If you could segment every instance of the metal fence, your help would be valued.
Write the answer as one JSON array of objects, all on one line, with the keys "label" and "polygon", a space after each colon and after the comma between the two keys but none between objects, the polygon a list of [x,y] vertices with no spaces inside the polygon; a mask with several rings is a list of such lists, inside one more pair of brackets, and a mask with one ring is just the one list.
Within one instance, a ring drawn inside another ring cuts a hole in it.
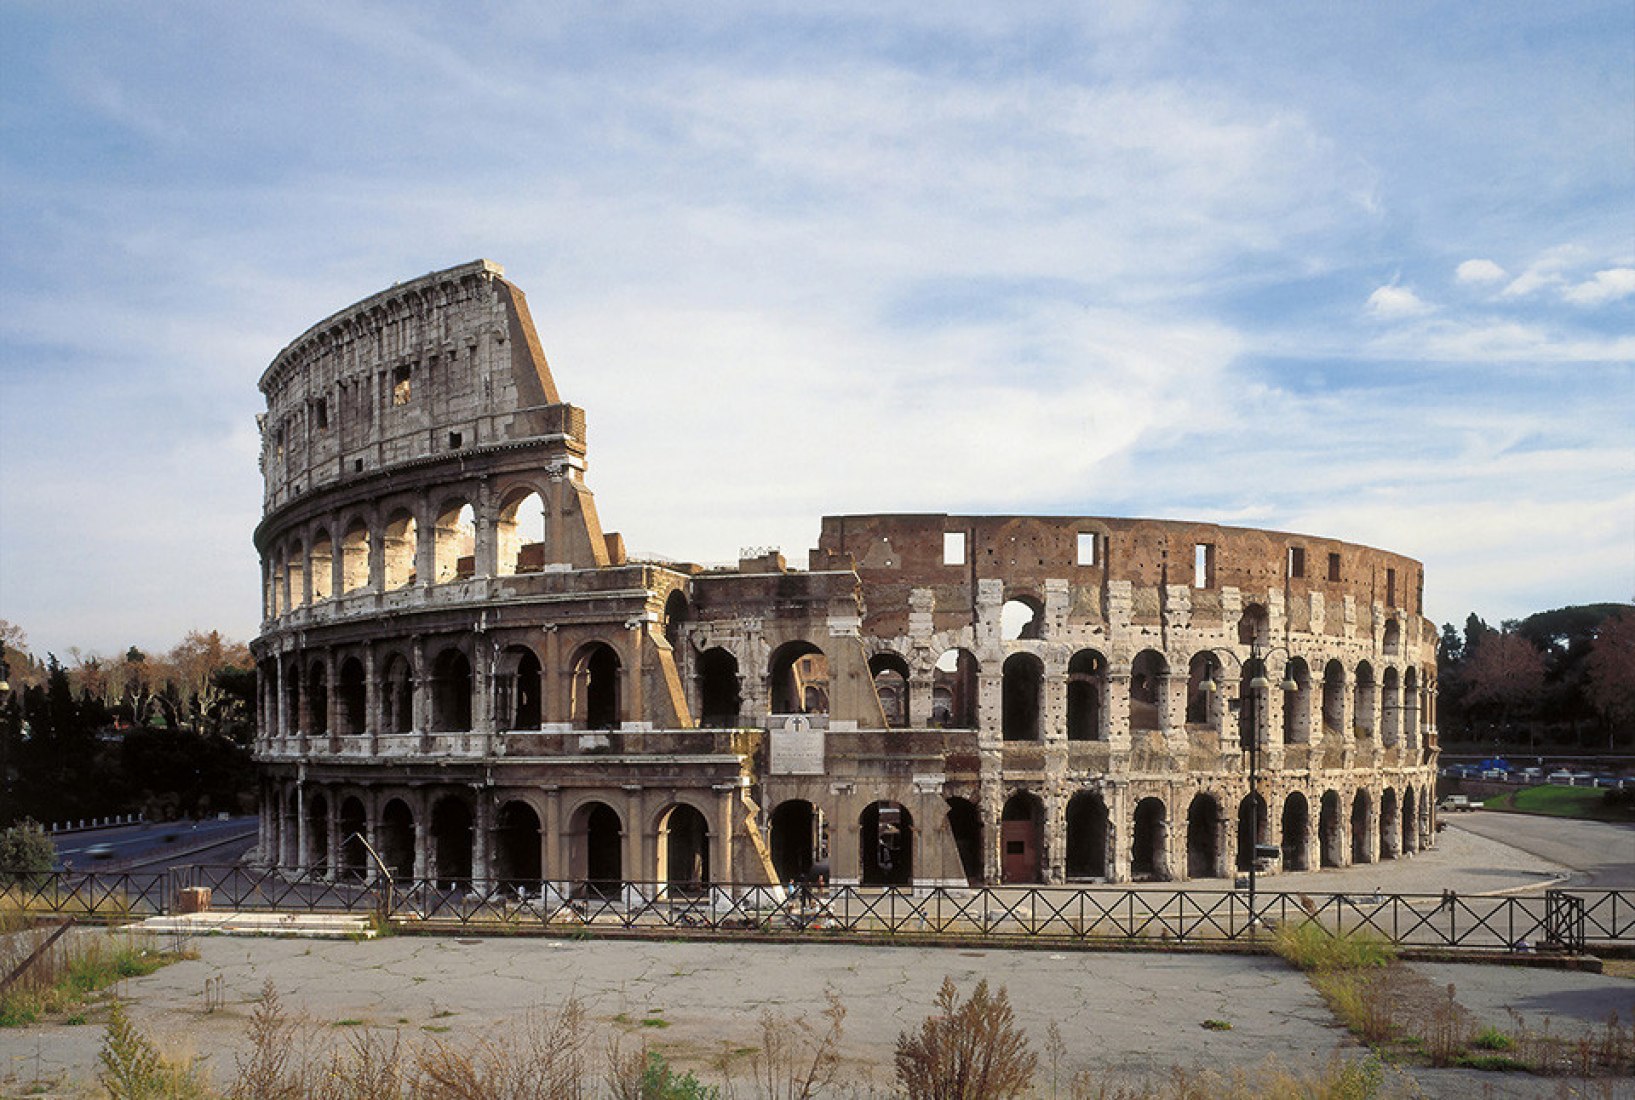
[{"label": "metal fence", "polygon": [[562,933],[577,931],[677,932],[1006,942],[1031,940],[1136,945],[1235,943],[1263,937],[1279,926],[1311,922],[1333,931],[1369,933],[1402,947],[1421,949],[1584,952],[1614,946],[1635,947],[1635,891],[1586,890],[1503,897],[1380,893],[1361,895],[1259,891],[1253,914],[1243,891],[1156,887],[820,888],[725,884],[686,888],[662,883],[504,882],[480,890],[445,882],[342,882],[234,867],[193,866],[166,872],[0,873],[0,889],[10,902],[41,912],[115,921],[171,913],[183,886],[209,887],[212,909],[324,913],[369,911],[404,927],[417,926]]}]

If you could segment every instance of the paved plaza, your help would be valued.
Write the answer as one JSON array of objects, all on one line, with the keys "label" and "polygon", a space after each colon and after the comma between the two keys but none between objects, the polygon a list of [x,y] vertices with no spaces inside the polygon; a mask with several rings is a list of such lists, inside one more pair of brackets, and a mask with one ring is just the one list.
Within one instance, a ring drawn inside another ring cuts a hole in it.
[{"label": "paved plaza", "polygon": [[[711,1065],[726,1052],[756,1047],[763,1012],[815,1019],[830,988],[839,992],[847,1010],[843,1047],[850,1081],[889,1086],[892,1049],[898,1033],[923,1019],[945,974],[967,991],[981,978],[1008,989],[1036,1050],[1043,1052],[1047,1026],[1054,1021],[1066,1042],[1060,1077],[1088,1068],[1100,1078],[1130,1083],[1162,1076],[1171,1066],[1216,1068],[1258,1064],[1271,1055],[1292,1069],[1363,1054],[1301,975],[1271,956],[872,946],[401,936],[367,942],[205,937],[190,941],[198,956],[121,987],[134,1017],[169,1049],[206,1057],[220,1083],[231,1078],[252,1001],[270,978],[291,1006],[339,1037],[351,1026],[396,1029],[408,1040],[481,1038],[533,1007],[555,1008],[573,996],[585,1004],[599,1029],[622,1029],[663,1049],[672,1062],[719,1080]],[[1548,1017],[1556,1034],[1635,1015],[1635,982],[1612,976],[1471,964],[1413,964],[1439,988],[1454,983],[1462,1002],[1484,1020],[1506,1025],[1512,1008],[1538,1027]],[[1456,825],[1444,832],[1440,848],[1399,864],[1276,879],[1308,878],[1338,885],[1288,887],[1315,890],[1516,888],[1596,869],[1567,867]],[[91,1081],[103,1030],[93,1026],[48,1025],[0,1031],[0,1094],[21,1096],[38,1082]],[[1415,1070],[1416,1082],[1431,1096],[1556,1096],[1560,1082],[1530,1076]],[[1635,831],[1591,831],[1601,853],[1616,863]],[[1635,1082],[1614,1082],[1611,1095],[1635,1096]],[[207,989],[223,1006],[206,1013]],[[1230,1030],[1210,1029],[1205,1021],[1229,1022]],[[740,1053],[740,1081],[749,1069]]]}]

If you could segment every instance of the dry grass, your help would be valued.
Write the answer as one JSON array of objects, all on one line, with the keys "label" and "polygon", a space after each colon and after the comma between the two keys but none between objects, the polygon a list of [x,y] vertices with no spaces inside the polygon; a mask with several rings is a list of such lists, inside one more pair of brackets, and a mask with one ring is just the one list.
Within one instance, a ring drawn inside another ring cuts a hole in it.
[{"label": "dry grass", "polygon": [[120,932],[70,931],[46,946],[57,925],[31,925],[0,935],[0,976],[10,975],[41,948],[45,948],[0,997],[0,1027],[26,1026],[46,1017],[72,1011],[126,978],[144,976],[185,955],[161,950],[151,937]]},{"label": "dry grass", "polygon": [[1004,987],[990,995],[986,981],[981,981],[962,1004],[952,978],[945,977],[935,1001],[935,1011],[923,1021],[917,1032],[899,1035],[895,1056],[896,1078],[910,1100],[1011,1100],[1030,1092],[1037,1062],[1024,1033],[1016,1022]]}]

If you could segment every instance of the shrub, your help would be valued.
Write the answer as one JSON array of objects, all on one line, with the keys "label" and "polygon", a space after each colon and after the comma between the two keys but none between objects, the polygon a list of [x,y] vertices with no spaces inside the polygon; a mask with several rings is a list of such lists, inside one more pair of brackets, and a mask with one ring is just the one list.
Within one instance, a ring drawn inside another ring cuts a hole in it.
[{"label": "shrub", "polygon": [[18,823],[0,830],[0,886],[20,882],[35,882],[40,875],[51,872],[55,865],[56,854],[54,845],[39,824],[28,818]]},{"label": "shrub", "polygon": [[209,1095],[207,1087],[192,1063],[168,1061],[128,1018],[119,1002],[115,1001],[111,1007],[103,1045],[99,1057],[102,1067],[97,1080],[113,1100],[201,1100]]},{"label": "shrub", "polygon": [[1384,966],[1396,958],[1395,948],[1385,940],[1363,932],[1334,933],[1313,921],[1295,925],[1289,923],[1278,928],[1274,934],[1273,947],[1276,952],[1301,970],[1321,972],[1364,969]]},{"label": "shrub", "polygon": [[897,1078],[911,1100],[1003,1100],[1024,1095],[1031,1086],[1037,1062],[1021,1029],[1017,1025],[1004,987],[991,996],[986,981],[981,981],[962,1005],[952,978],[945,977],[935,1001],[937,1011],[924,1020],[916,1034],[900,1033],[896,1047],[895,1064]]}]

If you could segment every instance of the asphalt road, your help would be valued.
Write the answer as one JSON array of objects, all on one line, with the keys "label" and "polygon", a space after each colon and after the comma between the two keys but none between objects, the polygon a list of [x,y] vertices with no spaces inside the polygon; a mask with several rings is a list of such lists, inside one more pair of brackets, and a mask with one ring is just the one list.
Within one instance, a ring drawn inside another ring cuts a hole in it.
[{"label": "asphalt road", "polygon": [[1563,885],[1567,888],[1635,889],[1635,825],[1581,821],[1573,819],[1484,811],[1444,816],[1449,823],[1474,834],[1485,837],[1571,870],[1573,876]]},{"label": "asphalt road", "polygon": [[[236,862],[255,841],[257,819],[253,816],[239,816],[223,821],[212,818],[197,822],[150,823],[82,831],[54,836],[59,869],[70,864],[75,871],[147,869],[159,870],[175,864]],[[105,850],[91,851],[100,846]]]}]

